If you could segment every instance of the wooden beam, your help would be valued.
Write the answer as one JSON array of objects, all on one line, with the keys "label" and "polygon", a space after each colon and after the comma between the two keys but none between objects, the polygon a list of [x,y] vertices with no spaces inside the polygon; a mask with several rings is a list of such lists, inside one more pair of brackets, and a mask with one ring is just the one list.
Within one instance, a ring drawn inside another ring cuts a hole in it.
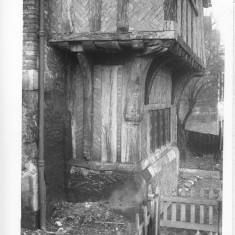
[{"label": "wooden beam", "polygon": [[90,0],[89,9],[90,7],[90,17],[89,21],[90,31],[93,32],[100,31],[101,27],[101,12],[102,4],[102,0]]},{"label": "wooden beam", "polygon": [[84,52],[83,47],[81,42],[75,43],[77,42],[71,42],[73,43],[69,43],[70,49],[72,52],[80,52],[78,53],[83,52]]},{"label": "wooden beam", "polygon": [[182,0],[181,7],[181,17],[182,33],[182,37],[186,43],[186,33],[187,35],[186,26],[186,21],[187,17],[186,6],[186,2],[187,4],[186,0]]},{"label": "wooden beam", "polygon": [[83,146],[84,151],[83,153],[85,158],[89,160],[91,159],[92,143],[92,102],[93,104],[92,97],[92,92],[93,88],[92,79],[92,74],[91,67],[92,67],[91,63],[86,56],[82,53],[78,53],[77,56],[82,72],[83,76],[84,92],[83,91],[84,97],[84,111],[83,109],[84,115],[84,148]]},{"label": "wooden beam", "polygon": [[191,4],[192,8],[194,11],[197,17],[198,15],[198,9],[195,3],[195,0],[189,0],[190,4]]},{"label": "wooden beam", "polygon": [[99,42],[94,42],[95,46],[96,46],[103,49],[108,50],[112,50],[121,51],[121,48],[118,42],[119,41],[97,41]]},{"label": "wooden beam", "polygon": [[71,49],[69,43],[67,42],[60,42],[56,45],[59,47],[64,50],[70,50]]},{"label": "wooden beam", "polygon": [[73,166],[86,168],[99,171],[102,170],[108,171],[112,171],[117,170],[115,171],[131,172],[135,172],[137,171],[137,167],[135,164],[119,163],[98,162],[94,161],[87,161],[76,159],[72,159],[67,163],[72,166]]},{"label": "wooden beam", "polygon": [[153,32],[143,31],[124,33],[107,33],[103,32],[95,33],[79,33],[67,35],[65,34],[59,34],[53,35],[53,38],[49,41],[52,43],[56,42],[83,41],[103,41],[107,40],[122,41],[138,39],[174,39],[175,37],[175,33],[174,29],[169,31],[157,31]]},{"label": "wooden beam", "polygon": [[129,28],[129,17],[128,13],[129,7],[129,0],[118,0],[117,3],[117,32],[128,32]]},{"label": "wooden beam", "polygon": [[199,224],[195,223],[193,224],[189,222],[172,221],[166,220],[160,220],[160,226],[171,227],[176,228],[187,229],[194,230],[199,231],[197,230],[207,231],[218,232],[217,224],[212,225],[204,224]]},{"label": "wooden beam", "polygon": [[217,206],[219,205],[219,201],[212,199],[195,198],[179,197],[171,196],[167,196],[163,195],[165,196],[161,196],[161,200],[164,201],[179,203],[194,204],[198,204],[208,206]]},{"label": "wooden beam", "polygon": [[70,9],[72,9],[72,4],[73,4],[71,0],[65,0],[61,2],[63,3],[62,4],[61,9],[62,9],[61,20],[62,20],[61,25],[63,33],[70,33],[74,32],[74,12]]},{"label": "wooden beam", "polygon": [[164,20],[167,21],[176,21],[177,10],[176,1],[174,0],[175,1],[169,0],[165,0],[164,3]]},{"label": "wooden beam", "polygon": [[181,22],[182,24],[181,19],[181,0],[177,0],[177,22],[178,30],[178,34],[180,37],[182,33],[181,30]]},{"label": "wooden beam", "polygon": [[187,20],[188,18],[187,23],[187,30],[188,28],[187,36],[187,40],[188,38],[187,42],[189,46],[191,49],[192,50],[193,50],[192,45],[192,27],[191,29],[192,22],[192,18],[191,20],[192,16],[192,11],[189,3],[187,3],[188,5],[188,7]]},{"label": "wooden beam", "polygon": [[98,51],[98,49],[94,43],[93,41],[82,41],[82,46],[84,51],[92,51],[90,52],[94,51],[92,52],[97,51]]},{"label": "wooden beam", "polygon": [[140,50],[144,49],[144,41],[142,40],[132,40],[131,43],[131,47],[136,50]]}]

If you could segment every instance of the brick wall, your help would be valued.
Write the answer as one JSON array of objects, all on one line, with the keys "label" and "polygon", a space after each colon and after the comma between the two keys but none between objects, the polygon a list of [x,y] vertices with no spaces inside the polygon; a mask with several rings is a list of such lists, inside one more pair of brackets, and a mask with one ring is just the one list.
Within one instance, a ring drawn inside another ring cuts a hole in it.
[{"label": "brick wall", "polygon": [[[35,228],[39,227],[38,220],[39,215],[38,190],[38,169],[37,162],[39,153],[38,144],[39,139],[38,134],[38,87],[39,65],[39,38],[38,34],[39,28],[39,1],[35,0],[23,0],[23,58],[22,70],[23,76],[22,118],[22,208],[22,227]],[[65,146],[66,107],[66,93],[65,60],[66,54],[50,47],[45,37],[45,117],[45,160],[46,166],[45,171],[45,175],[47,194],[47,200],[48,216],[50,213],[50,207],[51,203],[64,197],[64,168]],[[45,2],[45,28],[47,36],[49,27],[48,16],[48,2]]]}]

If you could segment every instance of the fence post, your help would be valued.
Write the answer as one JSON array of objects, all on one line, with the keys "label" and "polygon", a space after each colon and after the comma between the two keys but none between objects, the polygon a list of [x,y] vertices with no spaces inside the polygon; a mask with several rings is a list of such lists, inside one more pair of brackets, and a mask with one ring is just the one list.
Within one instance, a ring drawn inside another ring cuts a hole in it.
[{"label": "fence post", "polygon": [[[200,224],[204,224],[204,205],[200,205]],[[204,198],[204,189],[201,189],[200,192],[200,197],[203,198]]]},{"label": "fence post", "polygon": [[155,210],[154,214],[155,212],[154,221],[154,235],[160,235],[160,192],[158,188],[156,188],[154,198]]},{"label": "fence post", "polygon": [[[213,215],[214,215],[213,211],[214,207],[213,206],[209,206],[209,224],[212,225],[213,223]],[[210,188],[209,193],[209,199],[213,199],[214,195],[212,188]]]},{"label": "fence post", "polygon": [[147,210],[147,206],[143,206],[142,208],[143,210],[144,224],[144,235],[148,235],[148,226],[147,215],[148,217],[147,212],[148,214]]},{"label": "fence post", "polygon": [[222,202],[220,199],[219,204],[219,213],[218,228],[218,234],[222,234]]},{"label": "fence post", "polygon": [[140,231],[139,222],[139,215],[137,212],[136,217],[136,229],[137,231],[136,235],[140,235]]}]

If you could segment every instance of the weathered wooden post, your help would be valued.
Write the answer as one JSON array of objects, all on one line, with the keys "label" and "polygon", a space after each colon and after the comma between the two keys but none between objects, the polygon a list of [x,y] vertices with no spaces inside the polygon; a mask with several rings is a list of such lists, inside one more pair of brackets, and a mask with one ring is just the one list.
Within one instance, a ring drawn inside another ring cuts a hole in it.
[{"label": "weathered wooden post", "polygon": [[155,209],[154,218],[154,234],[156,235],[160,235],[160,193],[159,188],[156,188],[154,196]]}]

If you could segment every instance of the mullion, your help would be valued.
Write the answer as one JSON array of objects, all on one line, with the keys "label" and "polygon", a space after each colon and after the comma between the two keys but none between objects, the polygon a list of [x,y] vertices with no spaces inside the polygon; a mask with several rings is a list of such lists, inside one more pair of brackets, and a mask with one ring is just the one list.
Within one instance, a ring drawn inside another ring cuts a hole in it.
[{"label": "mullion", "polygon": [[150,111],[150,120],[151,126],[150,141],[150,147],[152,152],[156,151],[155,150],[155,127],[154,122],[155,124],[154,117],[154,111]]},{"label": "mullion", "polygon": [[158,134],[158,148],[161,148],[162,144],[162,129],[161,126],[162,128],[161,122],[161,118],[162,120],[161,115],[161,110],[157,110],[158,116],[158,132],[157,130]]}]

